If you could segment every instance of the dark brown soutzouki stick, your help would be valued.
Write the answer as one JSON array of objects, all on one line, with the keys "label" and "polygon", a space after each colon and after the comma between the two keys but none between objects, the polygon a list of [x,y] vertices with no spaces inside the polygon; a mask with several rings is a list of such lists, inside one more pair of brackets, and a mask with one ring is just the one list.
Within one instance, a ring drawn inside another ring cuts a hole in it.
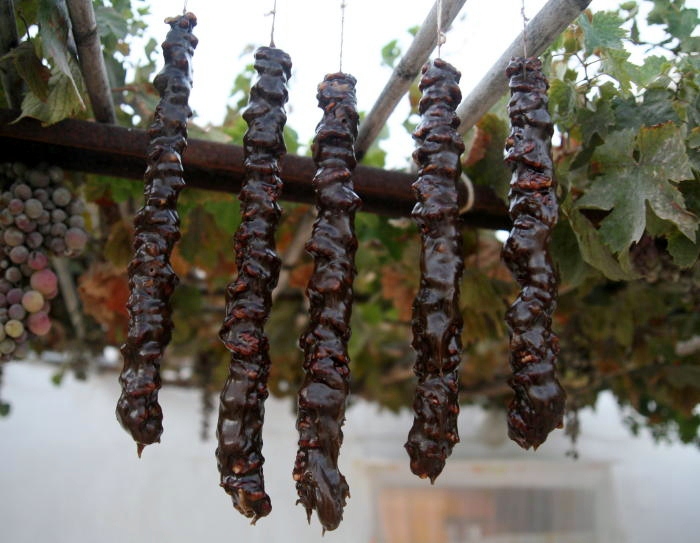
[{"label": "dark brown soutzouki stick", "polygon": [[187,122],[192,114],[188,101],[192,85],[191,59],[198,40],[191,32],[197,21],[193,13],[166,19],[171,28],[162,44],[165,66],[153,82],[161,97],[155,112],[154,120],[148,131],[147,166],[145,173],[144,205],[135,215],[135,231],[133,243],[133,257],[128,267],[130,295],[127,304],[129,319],[127,340],[121,347],[124,363],[120,378],[122,389],[116,411],[118,420],[136,441],[139,456],[146,445],[159,442],[162,431],[162,410],[158,402],[158,394],[161,384],[159,372],[164,350],[171,339],[172,325],[170,297],[179,281],[170,263],[170,256],[174,245],[180,237],[179,218],[176,208],[178,195],[185,184],[181,159],[187,144]]},{"label": "dark brown soutzouki stick", "polygon": [[341,521],[349,487],[338,467],[338,458],[343,436],[341,428],[345,418],[345,405],[349,390],[349,359],[347,346],[351,333],[350,326],[355,270],[354,260],[357,244],[354,228],[355,213],[362,202],[354,190],[351,174],[356,164],[354,149],[359,119],[356,107],[355,78],[345,73],[333,73],[326,76],[318,88],[318,103],[323,112],[322,120],[317,127],[313,147],[313,155],[317,168],[313,181],[318,215],[305,250],[313,256],[314,268],[306,289],[310,307],[309,325],[300,338],[300,346],[304,352],[304,381],[298,395],[297,428],[299,432],[298,451],[293,471],[300,503],[305,507],[309,521],[312,510],[316,510],[324,531],[335,529]]},{"label": "dark brown soutzouki stick", "polygon": [[463,269],[463,259],[457,186],[461,175],[460,156],[466,147],[456,129],[460,122],[454,111],[462,99],[459,87],[460,72],[448,63],[438,58],[424,65],[419,87],[422,92],[419,108],[421,120],[413,134],[418,146],[412,155],[419,169],[418,177],[413,186],[417,202],[411,214],[421,234],[420,285],[413,306],[413,346],[416,352],[414,371],[418,378],[413,407],[415,416],[405,447],[410,457],[410,467],[413,473],[432,482],[441,473],[454,445],[459,441],[457,421],[459,411],[458,394],[458,372],[462,351],[461,335],[463,322],[459,306],[460,286]]},{"label": "dark brown soutzouki stick", "polygon": [[507,67],[506,74],[510,81],[511,98],[508,107],[512,130],[506,142],[506,160],[513,168],[509,194],[509,213],[513,221],[513,226],[503,250],[503,259],[521,288],[519,295],[507,312],[506,319],[510,332],[510,362],[513,374],[509,382],[515,393],[508,410],[509,437],[524,448],[539,447],[551,430],[562,426],[565,407],[565,393],[556,376],[556,360],[559,349],[558,339],[552,330],[552,315],[556,305],[558,280],[549,251],[551,232],[559,217],[551,152],[552,123],[547,108],[548,81],[542,72],[540,59],[535,58],[513,58]]},{"label": "dark brown soutzouki stick", "polygon": [[277,283],[281,264],[275,245],[275,233],[280,220],[281,209],[277,202],[283,186],[280,176],[280,161],[286,152],[283,135],[286,118],[284,106],[288,99],[287,82],[291,74],[291,58],[284,51],[269,46],[256,49],[254,65],[259,77],[251,88],[249,103],[242,116],[249,126],[244,136],[245,178],[239,197],[241,204],[241,222],[233,240],[237,266],[237,277],[227,286],[225,317],[220,333],[221,339],[231,354],[228,378],[221,393],[217,429],[218,445],[216,453],[222,488],[231,496],[234,507],[254,523],[271,512],[271,501],[264,488],[262,442],[264,403],[268,395],[267,382],[270,368],[269,343],[264,328],[272,306],[271,294]]}]

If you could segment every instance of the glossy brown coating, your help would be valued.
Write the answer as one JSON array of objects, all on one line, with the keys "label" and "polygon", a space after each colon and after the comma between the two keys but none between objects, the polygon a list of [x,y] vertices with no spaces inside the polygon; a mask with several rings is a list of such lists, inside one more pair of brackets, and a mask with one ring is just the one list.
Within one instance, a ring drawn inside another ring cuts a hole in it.
[{"label": "glossy brown coating", "polygon": [[418,177],[413,186],[417,202],[411,214],[421,233],[420,286],[413,305],[413,346],[417,354],[414,368],[418,381],[413,407],[415,415],[405,448],[409,454],[411,471],[422,478],[430,478],[431,482],[440,474],[453,447],[459,441],[457,421],[459,411],[458,394],[458,370],[462,353],[461,334],[463,322],[459,306],[460,284],[463,268],[462,242],[460,230],[457,186],[461,173],[460,156],[464,150],[464,144],[456,129],[460,122],[454,111],[462,98],[459,86],[460,72],[440,58],[425,64],[420,85],[422,95],[419,105],[421,120],[413,135],[417,143],[413,158],[419,168]]},{"label": "glossy brown coating", "polygon": [[313,180],[318,215],[306,248],[314,260],[314,269],[306,290],[310,306],[310,323],[300,339],[300,346],[304,351],[305,378],[298,396],[298,416],[299,446],[293,472],[300,503],[306,508],[308,519],[315,508],[324,530],[334,530],[341,521],[349,488],[338,468],[338,456],[343,437],[341,428],[345,418],[345,404],[349,389],[350,370],[347,344],[351,334],[350,326],[355,270],[354,260],[357,244],[354,229],[355,212],[360,207],[360,198],[354,191],[351,174],[356,164],[354,149],[359,117],[356,108],[355,79],[347,73],[328,74],[318,88],[318,103],[324,112],[313,143],[313,155],[317,170]]},{"label": "glossy brown coating", "polygon": [[509,436],[523,448],[538,447],[552,430],[562,426],[565,407],[565,393],[556,376],[556,360],[559,349],[558,339],[552,330],[552,315],[556,307],[557,277],[549,251],[551,232],[559,217],[551,153],[552,122],[547,109],[548,82],[541,70],[541,62],[535,58],[513,58],[507,67],[506,74],[510,79],[511,99],[508,106],[511,123],[511,132],[506,142],[506,161],[514,168],[509,193],[509,212],[514,224],[503,249],[503,259],[522,289],[505,316],[510,330],[510,362],[513,373],[509,383],[516,393],[508,409]]},{"label": "glossy brown coating", "polygon": [[162,431],[162,411],[158,401],[158,391],[161,385],[159,370],[164,350],[171,338],[172,327],[170,298],[179,280],[170,264],[170,257],[174,244],[180,239],[179,218],[176,208],[178,194],[185,185],[181,159],[187,143],[187,122],[192,114],[188,101],[192,83],[191,59],[198,40],[191,32],[197,21],[193,13],[186,14],[165,20],[171,27],[162,46],[166,65],[153,81],[161,97],[148,133],[147,166],[145,173],[144,206],[136,213],[133,246],[134,255],[128,267],[130,295],[127,305],[129,316],[128,337],[121,349],[125,364],[120,376],[122,392],[117,405],[117,418],[137,443],[139,456],[145,445],[159,442]]},{"label": "glossy brown coating", "polygon": [[221,393],[217,429],[218,445],[216,453],[222,488],[232,497],[234,507],[254,523],[271,512],[271,501],[264,488],[262,443],[262,432],[264,417],[264,402],[268,395],[267,384],[270,366],[269,343],[264,328],[272,306],[271,294],[277,283],[280,269],[280,259],[275,250],[275,234],[282,210],[277,202],[282,190],[279,162],[286,152],[283,136],[286,115],[284,107],[288,97],[286,85],[291,73],[291,58],[283,50],[262,46],[255,53],[255,68],[259,76],[250,91],[250,101],[242,116],[249,126],[244,136],[245,166],[246,176],[239,196],[241,204],[241,222],[233,240],[237,266],[237,277],[227,286],[225,316],[219,337],[231,353],[228,378]]}]

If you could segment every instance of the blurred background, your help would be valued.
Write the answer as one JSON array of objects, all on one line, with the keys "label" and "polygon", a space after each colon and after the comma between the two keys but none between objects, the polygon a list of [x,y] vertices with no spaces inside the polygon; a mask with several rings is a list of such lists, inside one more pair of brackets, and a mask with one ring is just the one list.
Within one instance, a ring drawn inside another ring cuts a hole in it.
[{"label": "blurred background", "polygon": [[434,485],[411,474],[403,447],[413,415],[406,409],[396,415],[360,400],[348,408],[339,466],[349,482],[351,495],[340,528],[323,536],[315,515],[308,526],[303,506],[294,506],[297,498],[291,472],[296,452],[295,407],[292,400],[268,399],[264,431],[265,479],[274,510],[254,526],[233,509],[230,498],[219,488],[215,456],[215,414],[209,413],[203,440],[201,400],[198,391],[165,387],[161,393],[165,430],[161,444],[147,447],[139,461],[134,444],[114,420],[114,403],[120,392],[114,371],[92,376],[86,383],[67,376],[59,389],[51,381],[55,367],[26,361],[5,367],[5,398],[13,404],[13,414],[0,425],[0,523],[3,541],[15,543],[60,542],[140,543],[244,540],[253,543],[319,542],[368,543],[657,543],[661,541],[690,541],[700,527],[694,504],[700,482],[700,456],[694,446],[654,442],[647,430],[633,438],[621,422],[623,415],[611,394],[601,394],[595,407],[580,411],[581,434],[573,458],[571,441],[561,430],[553,432],[537,452],[525,452],[507,439],[504,413],[465,406],[460,415],[460,441]]}]

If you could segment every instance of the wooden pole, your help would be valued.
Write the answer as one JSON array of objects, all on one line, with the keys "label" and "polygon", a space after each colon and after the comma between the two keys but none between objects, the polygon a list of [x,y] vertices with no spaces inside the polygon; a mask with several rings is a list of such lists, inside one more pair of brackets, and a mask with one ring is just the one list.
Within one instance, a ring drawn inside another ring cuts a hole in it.
[{"label": "wooden pole", "polygon": [[112,124],[116,123],[116,116],[99,37],[93,6],[91,0],[67,0],[67,4],[70,14],[74,39],[78,50],[78,57],[95,118],[99,122]]},{"label": "wooden pole", "polygon": [[[378,136],[382,128],[400,100],[407,92],[437,44],[437,14],[438,2],[436,2],[429,13],[408,49],[396,66],[387,83],[370,111],[361,124],[355,147],[357,158],[361,159]],[[445,29],[451,24],[467,0],[442,0],[442,23]]]},{"label": "wooden pole", "polygon": [[[31,163],[44,161],[72,170],[138,180],[142,183],[148,137],[147,131],[78,120],[66,120],[43,128],[38,121],[26,118],[13,123],[20,113],[16,111],[0,110],[0,161],[25,161]],[[190,187],[234,193],[239,191],[244,177],[243,148],[239,146],[191,139],[183,156],[186,183]],[[412,186],[416,175],[358,165],[353,174],[355,189],[363,200],[362,211],[395,217],[409,216],[415,202]],[[314,203],[314,193],[311,181],[317,168],[311,158],[287,154],[281,164],[284,187],[282,198],[289,201]],[[505,205],[489,187],[474,186],[474,206],[462,216],[465,224],[476,227],[496,229],[509,228],[510,223]]]},{"label": "wooden pole", "polygon": [[[520,34],[505,51],[483,78],[463,100],[457,109],[457,114],[461,121],[458,131],[463,135],[482,118],[489,110],[508,91],[508,82],[505,72],[508,63],[512,57],[523,56],[524,49],[523,42],[523,33]],[[539,56],[591,2],[591,0],[550,0],[527,25],[526,32],[526,47],[528,56]]]},{"label": "wooden pole", "polygon": [[[15,18],[13,0],[0,0],[0,58],[19,45],[19,38]],[[17,109],[21,108],[23,83],[17,72],[11,62],[5,62],[0,68],[0,79],[6,100],[9,108]]]}]

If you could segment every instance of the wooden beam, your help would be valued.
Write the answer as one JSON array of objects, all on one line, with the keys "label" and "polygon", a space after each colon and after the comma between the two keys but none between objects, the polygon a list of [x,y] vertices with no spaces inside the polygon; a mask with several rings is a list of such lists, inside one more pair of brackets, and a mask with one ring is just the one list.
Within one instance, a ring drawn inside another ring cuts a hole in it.
[{"label": "wooden beam", "polygon": [[482,79],[464,99],[457,109],[457,114],[461,121],[458,131],[463,135],[490,110],[508,90],[508,80],[505,74],[505,70],[512,57],[523,56],[525,49],[528,56],[537,56],[544,52],[547,48],[586,7],[590,4],[591,0],[549,0],[528,24],[525,30],[510,45]]},{"label": "wooden beam", "polygon": [[[0,161],[24,161],[32,163],[44,161],[72,170],[138,180],[142,180],[145,169],[145,155],[148,139],[147,131],[78,120],[65,120],[54,125],[43,127],[38,121],[26,119],[13,123],[20,113],[14,111],[0,110]],[[187,186],[210,190],[237,193],[240,189],[244,174],[242,146],[190,139],[183,157]],[[358,165],[353,176],[356,190],[363,200],[362,211],[395,217],[409,216],[415,201],[412,186],[416,175]],[[294,202],[313,203],[314,195],[311,181],[316,169],[312,158],[287,154],[281,164],[284,187],[282,198]],[[474,188],[474,206],[463,218],[466,225],[493,229],[508,228],[510,224],[505,206],[490,188],[478,186]]]},{"label": "wooden beam", "polygon": [[[437,45],[437,8],[442,3],[436,1],[406,52],[397,64],[382,92],[361,124],[356,142],[356,153],[359,159],[363,156],[375,140],[391,114],[400,100],[404,96]],[[444,30],[450,26],[466,2],[466,0],[443,0],[441,22]]]},{"label": "wooden beam", "polygon": [[93,5],[90,0],[67,0],[72,26],[72,31],[78,51],[78,56],[82,74],[85,81],[93,112],[98,122],[114,124],[116,120],[116,116],[106,69],[103,57]]},{"label": "wooden beam", "polygon": [[[0,0],[0,58],[8,53],[13,49],[18,46],[19,42],[18,30],[16,24],[13,0]],[[5,62],[0,68],[0,80],[8,107],[13,108],[20,108],[22,100],[23,82],[14,67],[13,62]]]}]

